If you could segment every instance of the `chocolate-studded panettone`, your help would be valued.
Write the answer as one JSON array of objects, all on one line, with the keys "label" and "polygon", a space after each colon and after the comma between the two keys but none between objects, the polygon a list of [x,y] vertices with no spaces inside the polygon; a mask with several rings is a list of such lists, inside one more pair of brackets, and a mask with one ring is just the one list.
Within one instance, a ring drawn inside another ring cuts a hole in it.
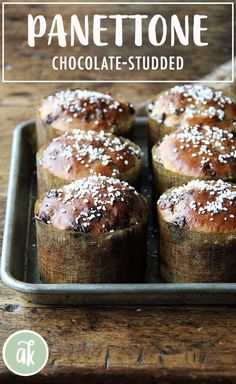
[{"label": "chocolate-studded panettone", "polygon": [[48,282],[65,282],[76,283],[80,282],[95,283],[101,282],[106,283],[143,281],[145,268],[146,246],[147,206],[145,198],[126,182],[104,176],[93,176],[76,181],[57,190],[53,189],[40,197],[35,206],[39,260],[42,280]]},{"label": "chocolate-studded panettone", "polygon": [[134,109],[132,104],[113,98],[110,94],[87,90],[73,89],[72,90],[60,91],[42,100],[37,111],[37,136],[38,148],[48,144],[53,138],[63,134],[63,132],[72,130],[73,129],[103,131],[108,132],[127,137],[131,137],[134,123]]},{"label": "chocolate-studded panettone", "polygon": [[162,277],[167,281],[172,282],[236,282],[236,260],[235,256],[236,238],[236,185],[219,180],[213,180],[209,181],[201,180],[194,180],[182,186],[168,190],[158,199],[157,207],[160,235],[160,248],[161,270]]},{"label": "chocolate-studded panettone", "polygon": [[50,189],[59,187],[69,183],[75,180],[94,175],[103,175],[118,178],[128,182],[134,186],[138,186],[141,167],[141,151],[139,147],[128,139],[104,132],[74,130],[52,140],[48,147],[40,149],[37,155],[37,167],[38,189],[39,193],[45,192]]},{"label": "chocolate-studded panettone", "polygon": [[236,103],[229,97],[224,95],[222,91],[216,91],[208,87],[200,85],[178,85],[166,91],[162,92],[158,95],[150,102],[148,107],[149,121],[149,135],[150,147],[156,144],[163,137],[178,128],[186,125],[199,125],[203,124],[211,126],[216,126],[220,128],[230,130],[228,131],[236,133]]},{"label": "chocolate-studded panettone", "polygon": [[152,152],[152,157],[154,178],[157,195],[162,194],[165,190],[197,178],[206,179],[220,179],[236,182],[236,139],[233,134],[217,127],[212,127],[205,125],[201,126],[187,126],[178,129],[174,132],[165,136],[160,144],[153,147]]}]

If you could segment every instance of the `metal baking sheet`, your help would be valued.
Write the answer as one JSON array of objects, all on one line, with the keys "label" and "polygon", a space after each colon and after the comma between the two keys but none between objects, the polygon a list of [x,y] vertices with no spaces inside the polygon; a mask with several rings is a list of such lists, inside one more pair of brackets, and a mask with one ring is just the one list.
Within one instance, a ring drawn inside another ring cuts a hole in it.
[{"label": "metal baking sheet", "polygon": [[[34,303],[68,305],[132,305],[139,306],[143,305],[200,304],[236,304],[236,283],[186,284],[169,284],[161,282],[158,275],[158,261],[155,222],[151,217],[149,231],[146,282],[142,284],[46,284],[40,282],[35,234],[35,224],[33,214],[33,209],[36,196],[35,141],[35,121],[26,121],[16,127],[14,132],[9,185],[2,254],[1,273],[3,282],[13,289],[17,290],[28,300]],[[156,208],[152,204],[152,179],[148,164],[147,143],[147,120],[139,117],[136,122],[136,133],[135,141],[141,146],[144,153],[143,163],[142,188],[141,192],[148,198],[151,212]]]}]

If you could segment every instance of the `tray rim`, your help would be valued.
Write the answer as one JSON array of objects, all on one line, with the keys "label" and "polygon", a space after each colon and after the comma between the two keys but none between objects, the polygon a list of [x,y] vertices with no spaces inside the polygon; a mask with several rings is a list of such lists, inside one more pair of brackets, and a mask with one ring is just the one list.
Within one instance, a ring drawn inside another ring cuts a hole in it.
[{"label": "tray rim", "polygon": [[[36,122],[32,119],[19,123],[14,130],[13,135],[10,169],[4,229],[2,250],[1,267],[1,277],[3,282],[11,288],[23,293],[36,295],[41,294],[46,295],[71,294],[75,294],[83,296],[87,294],[91,295],[112,294],[110,295],[127,294],[131,295],[142,294],[147,296],[155,294],[166,294],[177,296],[181,294],[197,294],[202,295],[215,294],[236,294],[236,283],[148,283],[134,284],[130,283],[122,284],[59,284],[33,283],[28,283],[17,279],[12,276],[10,269],[10,265],[11,255],[8,251],[11,240],[11,230],[14,220],[14,211],[11,207],[16,205],[17,167],[19,166],[20,152],[20,143],[22,139],[22,132]],[[143,117],[137,117],[137,122],[143,123],[147,122],[147,118]]]}]

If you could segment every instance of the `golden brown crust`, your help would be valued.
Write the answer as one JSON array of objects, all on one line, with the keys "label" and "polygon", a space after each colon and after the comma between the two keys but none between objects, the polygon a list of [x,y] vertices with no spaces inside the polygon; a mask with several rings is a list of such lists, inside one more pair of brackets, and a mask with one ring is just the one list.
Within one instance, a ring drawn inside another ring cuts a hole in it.
[{"label": "golden brown crust", "polygon": [[53,128],[60,131],[68,131],[72,129],[93,130],[99,131],[102,130],[109,132],[120,134],[124,131],[130,129],[133,123],[134,113],[134,109],[132,104],[127,103],[122,100],[116,100],[108,94],[94,91],[75,89],[65,91],[61,91],[42,100],[41,104],[38,109],[39,117],[43,123],[50,125]]},{"label": "golden brown crust", "polygon": [[179,228],[184,228],[201,232],[218,234],[229,233],[235,233],[236,229],[236,185],[219,180],[216,181],[194,180],[180,187],[171,189],[165,192],[160,198],[157,205],[158,211],[158,215],[165,221],[175,225]]},{"label": "golden brown crust", "polygon": [[222,91],[214,91],[213,89],[200,85],[178,85],[168,90],[163,92],[150,102],[149,107],[149,116],[158,123],[168,127],[172,127],[173,130],[185,125],[186,123],[190,125],[205,124],[212,126],[216,125],[221,128],[231,128],[228,130],[235,131],[236,129],[236,103],[229,97],[223,95]]},{"label": "golden brown crust", "polygon": [[38,167],[43,169],[53,176],[62,179],[67,182],[93,175],[104,175],[122,179],[126,181],[130,181],[131,173],[135,173],[137,179],[141,165],[141,152],[140,148],[129,140],[121,137],[118,137],[110,133],[90,131],[73,130],[53,140],[46,149],[41,149],[37,155],[38,161]]},{"label": "golden brown crust", "polygon": [[152,152],[153,162],[162,164],[165,169],[192,178],[197,178],[216,179],[221,178],[230,181],[235,181],[236,177],[236,140],[231,133],[216,127],[205,126],[187,126],[182,129],[179,129],[169,135],[165,136],[161,143],[153,147]]},{"label": "golden brown crust", "polygon": [[35,211],[36,219],[51,225],[55,228],[67,231],[73,231],[85,233],[104,233],[131,227],[143,222],[147,222],[147,209],[146,200],[140,195],[127,183],[116,179],[103,176],[93,176],[86,179],[82,179],[68,185],[58,190],[51,190],[44,196],[40,198],[36,204]]}]

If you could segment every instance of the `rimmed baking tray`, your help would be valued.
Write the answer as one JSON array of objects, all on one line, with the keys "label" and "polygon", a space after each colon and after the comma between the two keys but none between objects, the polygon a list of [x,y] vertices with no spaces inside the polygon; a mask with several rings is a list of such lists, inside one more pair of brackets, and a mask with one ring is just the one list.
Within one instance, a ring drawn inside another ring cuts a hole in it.
[{"label": "rimmed baking tray", "polygon": [[[26,299],[32,302],[45,304],[74,305],[78,304],[83,305],[146,305],[195,304],[236,304],[236,283],[192,284],[170,284],[162,283],[158,276],[158,261],[155,225],[151,222],[149,230],[147,267],[146,276],[146,283],[142,284],[46,284],[40,282],[35,234],[35,226],[33,214],[33,208],[36,197],[35,142],[35,123],[33,120],[24,122],[16,127],[14,132],[9,184],[2,254],[1,273],[3,282],[12,288],[22,293]],[[135,140],[142,148],[144,153],[143,162],[142,192],[148,197],[151,212],[152,208],[151,187],[152,183],[150,171],[148,166],[147,143],[147,122],[145,118],[138,118],[136,122],[136,135]]]}]

